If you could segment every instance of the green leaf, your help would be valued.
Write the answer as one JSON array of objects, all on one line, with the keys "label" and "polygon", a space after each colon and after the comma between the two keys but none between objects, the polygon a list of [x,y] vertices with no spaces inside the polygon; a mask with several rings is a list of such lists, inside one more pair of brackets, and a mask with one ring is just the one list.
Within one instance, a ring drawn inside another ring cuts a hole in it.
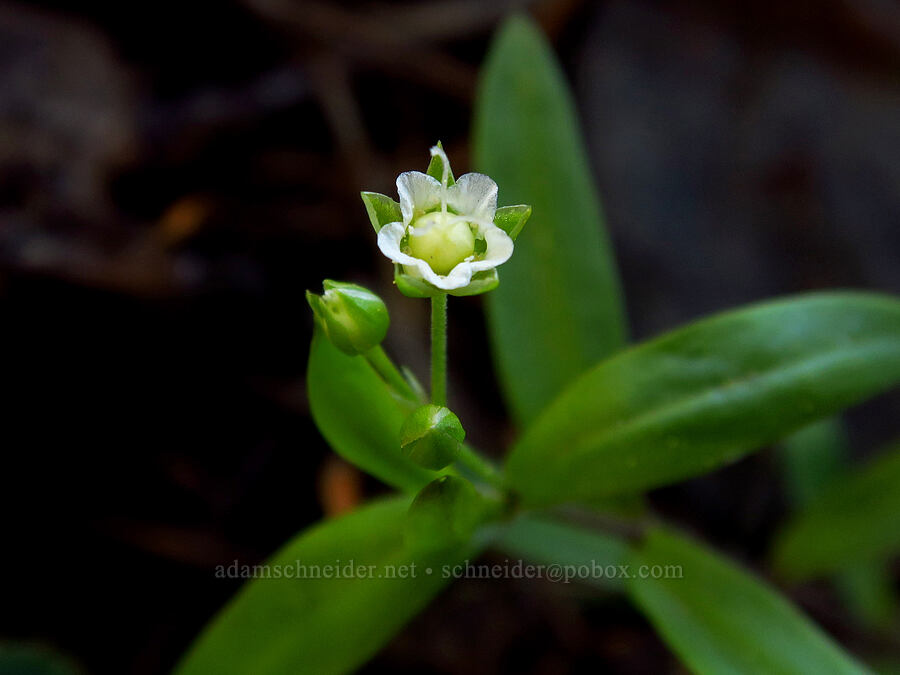
[{"label": "green leaf", "polygon": [[890,561],[880,559],[859,561],[838,573],[834,580],[835,587],[845,605],[853,617],[868,629],[887,631],[893,630],[898,616],[898,595]]},{"label": "green leaf", "polygon": [[372,225],[376,233],[385,225],[394,222],[402,222],[402,215],[399,203],[387,196],[379,193],[365,191],[360,193]]},{"label": "green leaf", "polygon": [[528,504],[583,500],[652,488],[713,470],[798,428],[880,392],[900,380],[900,301],[891,297],[859,293],[820,293],[766,303],[713,316],[625,351],[595,366],[560,395],[522,436],[506,462],[510,482]]},{"label": "green leaf", "polygon": [[[622,589],[623,582],[617,568],[628,560],[629,552],[625,541],[610,534],[590,530],[583,527],[565,523],[546,516],[526,514],[520,516],[500,531],[494,543],[495,547],[507,554],[518,556],[533,564],[566,566],[570,568],[590,568],[591,572],[586,576],[579,571],[577,575],[578,580],[603,589]],[[616,574],[606,574],[609,566],[616,567]]]},{"label": "green leaf", "polygon": [[515,241],[526,223],[529,219],[532,213],[533,209],[530,205],[514,205],[497,208],[494,219],[494,224],[503,230]]},{"label": "green leaf", "polygon": [[843,569],[854,563],[874,560],[900,551],[900,442],[846,478],[833,483],[803,511],[787,524],[776,543],[774,557],[776,567],[787,576],[796,579],[807,578]]},{"label": "green leaf", "polygon": [[882,656],[870,659],[871,666],[878,675],[900,675],[900,659],[890,656]]},{"label": "green leaf", "polygon": [[534,210],[527,232],[517,240],[513,256],[501,269],[502,284],[488,298],[487,307],[493,350],[505,396],[518,423],[525,424],[583,370],[623,346],[626,332],[618,277],[578,124],[572,98],[557,60],[538,28],[526,18],[514,17],[506,22],[491,47],[481,79],[474,121],[474,154],[477,169],[497,181],[501,202],[531,204]]},{"label": "green leaf", "polygon": [[[426,173],[426,174],[434,178],[439,182],[441,182],[443,177],[443,160],[438,154],[431,157]],[[452,186],[455,182],[452,170],[448,165],[448,186]],[[442,141],[438,141],[436,145],[443,150]]]},{"label": "green leaf", "polygon": [[[785,473],[787,498],[796,507],[805,508],[818,497],[828,485],[842,477],[847,470],[850,455],[845,429],[838,418],[830,418],[807,426],[785,439],[779,449],[779,456]],[[858,561],[836,572],[833,582],[837,592],[854,617],[868,628],[876,629],[889,627],[897,614],[898,598],[893,586],[893,578],[888,560],[879,559]]]},{"label": "green leaf", "polygon": [[632,577],[627,582],[628,594],[687,667],[695,673],[735,673],[781,675],[819,673],[862,673],[867,672],[810,621],[768,585],[712,552],[685,538],[659,530],[653,530],[631,560]]},{"label": "green leaf", "polygon": [[416,491],[429,482],[435,475],[417,465],[401,455],[400,432],[402,423],[415,404],[396,397],[363,356],[349,356],[341,352],[326,339],[320,329],[316,328],[311,345],[307,376],[308,397],[313,418],[320,431],[334,451],[352,463],[391,486],[410,492]]},{"label": "green leaf", "polygon": [[785,438],[779,449],[779,458],[783,467],[789,501],[796,506],[801,507],[807,505],[829,483],[844,471],[848,462],[848,451],[845,432],[839,419],[832,418],[822,420],[807,426]]},{"label": "green leaf", "polygon": [[456,564],[475,552],[465,546],[413,556],[405,547],[402,532],[409,499],[397,498],[367,506],[349,515],[317,525],[290,542],[268,562],[269,576],[251,580],[207,627],[176,670],[176,675],[293,675],[300,672],[321,675],[351,672],[371,657],[436,595],[447,582],[441,566]]},{"label": "green leaf", "polygon": [[36,644],[7,642],[0,642],[0,675],[80,675],[84,671],[67,657],[46,646]]}]

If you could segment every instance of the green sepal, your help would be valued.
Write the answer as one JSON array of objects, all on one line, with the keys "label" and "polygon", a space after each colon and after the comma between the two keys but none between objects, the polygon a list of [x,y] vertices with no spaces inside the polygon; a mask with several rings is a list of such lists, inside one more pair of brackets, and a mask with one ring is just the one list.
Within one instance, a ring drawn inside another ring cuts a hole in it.
[{"label": "green sepal", "polygon": [[441,293],[442,291],[436,288],[421,278],[414,277],[403,272],[400,264],[394,263],[394,282],[400,292],[407,297],[416,298],[425,298],[432,297]]},{"label": "green sepal", "polygon": [[445,475],[436,479],[424,487],[417,495],[411,505],[407,514],[404,533],[406,544],[412,550],[433,550],[468,541],[488,514],[488,505],[486,501],[466,479]]},{"label": "green sepal", "polygon": [[475,273],[472,278],[471,283],[462,288],[448,291],[448,294],[459,297],[472,296],[481,294],[495,289],[499,284],[499,278],[497,269],[493,269]]},{"label": "green sepal", "polygon": [[493,290],[499,285],[499,277],[496,269],[487,270],[474,274],[471,283],[464,287],[448,291],[438,289],[423,279],[406,274],[402,270],[401,265],[395,263],[395,284],[403,295],[414,298],[428,298],[444,293],[458,297],[477,295]]},{"label": "green sepal", "polygon": [[[432,156],[426,171],[426,174],[434,178],[439,182],[441,182],[443,177],[443,162],[441,156]],[[455,181],[452,168],[448,166],[448,187],[453,185]],[[436,142],[436,146],[443,150],[443,147],[441,141]]]},{"label": "green sepal", "polygon": [[360,194],[373,227],[377,233],[386,224],[394,222],[402,222],[402,213],[399,203],[387,196],[379,193],[363,191]]},{"label": "green sepal", "polygon": [[508,234],[514,242],[528,220],[532,213],[532,206],[528,205],[513,205],[498,208],[494,217],[494,224]]}]

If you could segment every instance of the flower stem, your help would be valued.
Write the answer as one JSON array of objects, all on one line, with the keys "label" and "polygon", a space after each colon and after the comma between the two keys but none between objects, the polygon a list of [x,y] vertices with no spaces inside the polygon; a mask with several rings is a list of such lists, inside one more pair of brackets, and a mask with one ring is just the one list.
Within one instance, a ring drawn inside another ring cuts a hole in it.
[{"label": "flower stem", "polygon": [[365,353],[365,357],[369,363],[384,381],[400,395],[412,401],[417,401],[418,397],[410,385],[384,351],[382,347],[379,345]]},{"label": "flower stem", "polygon": [[431,318],[431,392],[433,405],[446,406],[447,398],[447,294],[441,293],[432,297],[431,302],[432,313]]},{"label": "flower stem", "polygon": [[[432,404],[440,406],[447,406],[447,294],[442,293],[432,297],[431,334],[431,373],[432,379],[431,386]],[[455,461],[469,473],[496,487],[502,487],[502,477],[494,465],[468,446],[462,443]]]}]

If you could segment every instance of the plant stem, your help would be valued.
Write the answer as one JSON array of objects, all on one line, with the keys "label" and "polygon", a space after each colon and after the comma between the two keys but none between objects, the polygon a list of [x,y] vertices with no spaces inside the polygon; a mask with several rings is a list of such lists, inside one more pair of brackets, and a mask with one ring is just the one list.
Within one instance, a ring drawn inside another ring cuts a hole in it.
[{"label": "plant stem", "polygon": [[431,394],[433,404],[440,406],[446,406],[447,398],[447,294],[441,293],[432,297],[431,302],[432,313],[431,320]]},{"label": "plant stem", "polygon": [[366,353],[365,357],[369,363],[387,384],[396,391],[400,395],[413,401],[417,401],[418,397],[409,384],[384,351],[380,345],[373,348]]},{"label": "plant stem", "polygon": [[462,444],[456,458],[457,463],[473,475],[498,488],[503,488],[503,483],[502,478],[497,468],[480,454],[465,444]]},{"label": "plant stem", "polygon": [[[447,398],[447,294],[442,293],[431,297],[432,312],[431,319],[431,395],[433,405],[446,406]],[[464,443],[460,448],[456,462],[470,473],[496,487],[502,487],[502,479],[496,467]]]}]

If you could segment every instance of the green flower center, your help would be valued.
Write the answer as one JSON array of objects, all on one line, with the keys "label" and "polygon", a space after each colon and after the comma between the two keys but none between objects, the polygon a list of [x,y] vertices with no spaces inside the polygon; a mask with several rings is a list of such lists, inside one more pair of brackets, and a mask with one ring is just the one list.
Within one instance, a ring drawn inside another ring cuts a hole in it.
[{"label": "green flower center", "polygon": [[410,255],[426,261],[437,275],[446,275],[458,264],[475,254],[476,238],[469,223],[453,214],[438,211],[425,214],[415,220],[409,230],[408,245]]}]

